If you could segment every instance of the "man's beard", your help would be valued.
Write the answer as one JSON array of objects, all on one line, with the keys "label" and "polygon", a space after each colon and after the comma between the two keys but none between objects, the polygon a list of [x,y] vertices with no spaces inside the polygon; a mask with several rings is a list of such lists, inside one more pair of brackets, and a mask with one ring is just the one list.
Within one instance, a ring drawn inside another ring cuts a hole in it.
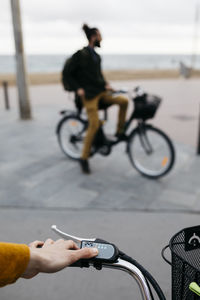
[{"label": "man's beard", "polygon": [[95,47],[99,47],[100,49],[101,45],[99,40],[96,40],[94,44]]}]

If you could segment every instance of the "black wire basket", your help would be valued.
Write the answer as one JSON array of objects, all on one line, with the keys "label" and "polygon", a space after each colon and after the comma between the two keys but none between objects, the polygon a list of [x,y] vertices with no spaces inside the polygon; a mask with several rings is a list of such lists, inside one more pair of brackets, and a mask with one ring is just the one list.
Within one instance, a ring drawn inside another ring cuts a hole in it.
[{"label": "black wire basket", "polygon": [[[196,226],[183,229],[172,237],[169,243],[162,251],[162,256],[166,262],[172,266],[172,300],[193,300],[200,299],[200,296],[193,292],[189,288],[192,281],[200,285],[200,226]],[[165,256],[165,251],[168,247],[171,251],[171,263]]]},{"label": "black wire basket", "polygon": [[143,95],[133,98],[134,106],[133,118],[145,120],[150,119],[154,117],[162,99],[156,96],[147,94],[143,94]]}]

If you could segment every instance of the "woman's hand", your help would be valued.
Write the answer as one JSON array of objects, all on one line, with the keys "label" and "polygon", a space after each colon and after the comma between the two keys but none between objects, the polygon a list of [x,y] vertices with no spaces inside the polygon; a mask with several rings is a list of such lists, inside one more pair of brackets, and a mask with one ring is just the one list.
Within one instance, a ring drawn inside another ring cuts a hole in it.
[{"label": "woman's hand", "polygon": [[108,91],[110,91],[114,92],[114,89],[110,86],[111,85],[107,83],[105,86],[105,89]]},{"label": "woman's hand", "polygon": [[[61,239],[54,241],[48,238],[45,242],[37,241],[34,242],[29,245],[30,251],[30,260],[26,270],[21,277],[28,279],[33,277],[37,275],[37,274],[41,272],[46,273],[52,273],[57,272],[72,264],[78,260],[84,258],[88,259],[93,257],[98,254],[98,250],[95,248],[87,248],[79,249],[75,242],[71,241],[72,240],[65,241]],[[38,246],[42,246],[42,248],[37,248]]]}]

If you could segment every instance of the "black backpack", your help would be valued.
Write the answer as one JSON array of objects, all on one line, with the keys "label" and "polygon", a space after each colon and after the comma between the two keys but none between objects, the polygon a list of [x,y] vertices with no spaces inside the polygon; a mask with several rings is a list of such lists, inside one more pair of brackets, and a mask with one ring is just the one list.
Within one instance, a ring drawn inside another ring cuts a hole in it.
[{"label": "black backpack", "polygon": [[[70,57],[65,61],[61,76],[63,86],[66,91],[74,91],[73,87],[70,84],[69,75],[71,66],[76,62],[86,58],[88,54],[88,51],[84,48],[80,50],[79,50],[76,52]],[[73,75],[74,78],[76,78],[76,72],[74,72]]]},{"label": "black backpack", "polygon": [[[65,91],[73,91],[75,92],[73,88],[70,83],[69,77],[69,73],[71,68],[71,64],[73,64],[75,59],[76,60],[79,56],[80,59],[80,55],[81,55],[85,52],[82,50],[80,50],[71,56],[72,57],[67,58],[64,64],[63,69],[61,75],[62,83]],[[83,106],[81,98],[76,94],[75,95],[75,104],[77,108],[80,114]],[[76,77],[76,72],[74,72],[73,75],[73,77]]]},{"label": "black backpack", "polygon": [[68,79],[67,74],[68,76],[68,71],[72,62],[73,58],[73,56],[70,57],[65,61],[63,69],[61,75],[62,82],[64,89],[64,90],[69,91],[73,91],[72,87],[71,87],[69,82]]}]

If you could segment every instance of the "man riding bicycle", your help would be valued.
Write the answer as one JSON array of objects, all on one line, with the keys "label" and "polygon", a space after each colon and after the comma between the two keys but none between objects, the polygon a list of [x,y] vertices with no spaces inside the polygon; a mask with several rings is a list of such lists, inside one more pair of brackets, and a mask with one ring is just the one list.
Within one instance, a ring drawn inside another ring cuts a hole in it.
[{"label": "man riding bicycle", "polygon": [[113,97],[111,93],[113,90],[109,84],[105,80],[101,68],[101,57],[95,52],[94,47],[100,47],[102,39],[100,31],[96,28],[91,28],[84,24],[83,29],[88,40],[88,46],[77,52],[72,56],[72,60],[67,72],[67,80],[72,88],[81,99],[82,103],[86,110],[89,123],[88,129],[85,137],[83,149],[80,161],[80,165],[83,173],[88,174],[90,173],[90,169],[88,159],[90,155],[91,147],[95,136],[99,128],[100,124],[98,113],[99,103],[108,106],[115,104],[119,105],[119,111],[117,128],[116,132],[116,136],[120,136],[123,135],[125,121],[128,104],[128,99],[121,95]]}]

